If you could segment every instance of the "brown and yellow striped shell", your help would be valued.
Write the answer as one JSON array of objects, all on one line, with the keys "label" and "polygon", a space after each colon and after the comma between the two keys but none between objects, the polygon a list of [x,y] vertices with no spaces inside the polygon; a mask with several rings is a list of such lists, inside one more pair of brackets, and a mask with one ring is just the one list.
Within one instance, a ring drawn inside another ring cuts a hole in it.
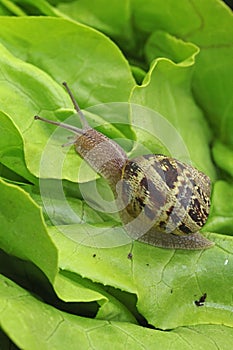
[{"label": "brown and yellow striped shell", "polygon": [[130,223],[126,226],[132,236],[137,236],[137,239],[153,245],[171,248],[202,249],[212,245],[213,244],[197,232],[205,223],[208,217],[210,206],[210,180],[208,176],[189,165],[183,163],[175,159],[167,157],[163,155],[144,155],[127,161],[122,169],[121,188],[120,193],[122,200],[125,205],[125,209],[121,213],[122,219],[125,224]]}]

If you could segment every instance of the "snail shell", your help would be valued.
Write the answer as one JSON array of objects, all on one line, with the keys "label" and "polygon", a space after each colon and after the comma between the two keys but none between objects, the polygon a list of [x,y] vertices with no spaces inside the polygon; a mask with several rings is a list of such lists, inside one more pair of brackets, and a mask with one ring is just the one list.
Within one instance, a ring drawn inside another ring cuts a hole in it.
[{"label": "snail shell", "polygon": [[[201,249],[209,247],[213,244],[197,232],[205,223],[208,217],[210,206],[210,181],[209,177],[191,166],[183,163],[175,159],[161,155],[145,155],[127,161],[122,170],[122,179],[120,193],[122,200],[125,205],[125,209],[121,213],[122,221],[127,224],[127,229],[133,237],[138,231],[138,240],[154,245],[169,248]],[[141,235],[144,230],[145,234]]]},{"label": "snail shell", "polygon": [[114,194],[118,197],[123,208],[120,212],[121,219],[128,234],[134,239],[159,247],[181,249],[205,249],[211,247],[213,243],[201,235],[198,231],[206,222],[210,207],[210,180],[208,176],[189,165],[172,158],[161,155],[155,155],[151,154],[142,156],[129,160],[123,149],[115,142],[89,126],[85,118],[66,83],[63,83],[72,100],[74,106],[80,117],[82,129],[62,123],[56,122],[37,116],[34,118],[68,129],[77,135],[74,144],[76,151],[89,165],[109,182]]}]

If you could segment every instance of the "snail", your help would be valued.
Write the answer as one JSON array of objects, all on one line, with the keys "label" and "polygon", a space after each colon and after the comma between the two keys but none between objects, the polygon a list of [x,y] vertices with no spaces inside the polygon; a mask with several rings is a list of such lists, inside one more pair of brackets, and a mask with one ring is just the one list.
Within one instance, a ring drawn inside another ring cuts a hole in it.
[{"label": "snail", "polygon": [[214,244],[199,233],[199,229],[204,225],[209,215],[210,203],[210,181],[209,177],[192,166],[167,156],[158,154],[149,154],[129,159],[123,149],[115,142],[96,130],[90,127],[86,119],[67,84],[63,83],[80,118],[82,128],[46,119],[36,115],[34,118],[69,130],[76,135],[74,142],[76,152],[97,172],[107,180],[114,194],[120,201],[121,205],[119,211],[122,222],[128,234],[134,239],[158,247],[178,249],[205,249],[210,247]]}]

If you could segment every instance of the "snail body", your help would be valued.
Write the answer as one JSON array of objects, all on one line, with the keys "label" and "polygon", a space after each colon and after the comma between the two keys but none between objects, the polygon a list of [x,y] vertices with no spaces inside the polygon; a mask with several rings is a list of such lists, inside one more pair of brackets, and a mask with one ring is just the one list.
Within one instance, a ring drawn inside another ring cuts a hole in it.
[{"label": "snail body", "polygon": [[181,249],[205,249],[210,247],[214,244],[200,234],[199,230],[205,223],[208,217],[210,205],[210,180],[208,176],[189,165],[167,156],[151,154],[137,157],[129,160],[124,150],[115,142],[89,126],[85,118],[66,83],[63,83],[73,102],[75,109],[79,114],[82,125],[81,129],[67,124],[56,122],[37,116],[35,118],[67,129],[76,134],[74,144],[76,152],[97,172],[107,180],[111,187],[114,194],[121,204],[120,216],[127,232],[132,238],[158,247]]}]

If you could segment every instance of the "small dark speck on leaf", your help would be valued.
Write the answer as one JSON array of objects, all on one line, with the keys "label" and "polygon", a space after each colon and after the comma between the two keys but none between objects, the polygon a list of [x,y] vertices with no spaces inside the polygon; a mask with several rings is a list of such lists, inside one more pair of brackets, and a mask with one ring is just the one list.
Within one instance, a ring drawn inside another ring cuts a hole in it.
[{"label": "small dark speck on leaf", "polygon": [[130,251],[130,254],[129,252],[127,258],[131,260],[132,260],[133,256],[133,255]]},{"label": "small dark speck on leaf", "polygon": [[97,257],[96,256],[96,254],[93,254],[93,258]]},{"label": "small dark speck on leaf", "polygon": [[207,296],[207,293],[204,293],[200,298],[200,299],[195,301],[195,305],[199,307],[202,306],[203,306]]}]

